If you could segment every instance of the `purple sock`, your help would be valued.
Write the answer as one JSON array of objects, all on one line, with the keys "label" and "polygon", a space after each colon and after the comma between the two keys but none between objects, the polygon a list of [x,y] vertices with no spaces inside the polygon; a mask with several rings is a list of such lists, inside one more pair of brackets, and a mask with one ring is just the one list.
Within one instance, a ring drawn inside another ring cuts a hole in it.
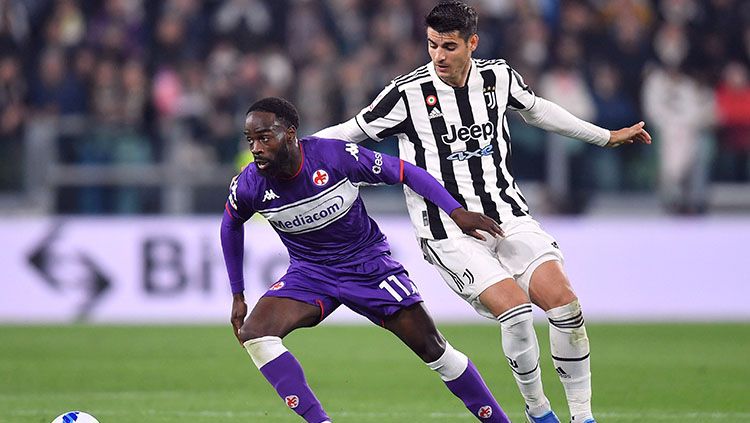
[{"label": "purple sock", "polygon": [[469,359],[467,368],[458,378],[445,383],[449,390],[462,401],[472,414],[482,421],[494,423],[510,423],[509,419],[491,393],[473,363]]},{"label": "purple sock", "polygon": [[287,351],[260,368],[261,372],[285,402],[287,406],[301,416],[307,423],[320,423],[330,419],[323,409],[321,404],[307,384],[301,365],[291,353]]}]

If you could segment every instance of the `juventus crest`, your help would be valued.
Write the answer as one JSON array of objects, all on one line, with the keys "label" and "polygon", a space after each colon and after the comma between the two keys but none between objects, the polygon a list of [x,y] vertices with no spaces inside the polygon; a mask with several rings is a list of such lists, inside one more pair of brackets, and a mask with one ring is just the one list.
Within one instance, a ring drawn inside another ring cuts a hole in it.
[{"label": "juventus crest", "polygon": [[497,107],[496,93],[495,86],[485,86],[484,89],[484,96],[486,104],[489,109],[493,109]]}]

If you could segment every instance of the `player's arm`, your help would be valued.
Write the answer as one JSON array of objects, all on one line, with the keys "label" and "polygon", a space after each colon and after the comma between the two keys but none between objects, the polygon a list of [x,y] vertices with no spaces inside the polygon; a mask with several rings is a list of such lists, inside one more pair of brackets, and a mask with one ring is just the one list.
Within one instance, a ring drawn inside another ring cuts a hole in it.
[{"label": "player's arm", "polygon": [[519,110],[519,113],[527,123],[545,130],[600,146],[614,147],[635,142],[651,144],[651,135],[643,128],[645,124],[641,121],[633,126],[611,131],[578,118],[557,104],[537,96],[533,105],[529,110]]},{"label": "player's arm", "polygon": [[481,230],[487,232],[493,236],[503,236],[503,232],[497,222],[483,214],[469,211],[463,208],[435,178],[424,170],[400,159],[399,161],[403,167],[403,183],[408,186],[418,194],[432,202],[445,211],[463,232],[482,241],[486,238],[477,231]]},{"label": "player's arm", "polygon": [[233,297],[233,302],[230,320],[233,328],[234,335],[239,339],[239,331],[247,314],[247,307],[244,296],[244,277],[243,272],[244,250],[244,223],[247,219],[242,216],[249,216],[253,213],[245,210],[244,203],[238,195],[239,175],[232,180],[229,197],[225,205],[224,213],[222,218],[220,234],[222,250]]},{"label": "player's arm", "polygon": [[321,138],[343,140],[343,141],[359,143],[369,138],[361,128],[360,128],[356,117],[344,122],[321,130],[312,135]]},{"label": "player's arm", "polygon": [[244,233],[243,222],[232,216],[228,209],[225,209],[221,225],[221,245],[226,267],[230,282],[233,298],[232,308],[230,320],[233,328],[234,335],[239,339],[239,331],[244,321],[247,311],[247,307],[244,297],[244,281],[243,270],[244,248]]},{"label": "player's arm", "polygon": [[564,136],[581,140],[596,145],[610,147],[616,147],[623,144],[637,142],[651,144],[651,137],[643,127],[645,122],[640,122],[632,126],[613,131],[608,130],[578,118],[562,107],[541,97],[536,96],[515,70],[510,69],[510,84],[508,96],[508,108],[518,111],[526,123]]},{"label": "player's arm", "polygon": [[378,95],[371,105],[361,110],[358,114],[348,121],[321,130],[312,135],[320,138],[335,139],[358,143],[369,138],[378,141],[401,132],[400,125],[408,118],[408,111],[399,89],[395,83],[391,83]]},{"label": "player's arm", "polygon": [[382,184],[392,185],[402,183],[408,186],[415,192],[436,205],[449,215],[464,233],[481,240],[486,240],[477,230],[488,232],[493,236],[503,236],[502,230],[499,225],[492,219],[480,213],[471,212],[464,209],[434,177],[424,170],[398,158],[377,152],[352,144],[346,144],[346,150],[351,157],[344,162],[349,164],[349,175],[351,180],[356,183],[373,185]]}]

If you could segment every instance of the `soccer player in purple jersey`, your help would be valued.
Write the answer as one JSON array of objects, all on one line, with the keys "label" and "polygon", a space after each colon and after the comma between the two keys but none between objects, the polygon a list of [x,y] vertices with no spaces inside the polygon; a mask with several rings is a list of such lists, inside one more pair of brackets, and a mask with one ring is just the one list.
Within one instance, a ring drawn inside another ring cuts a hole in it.
[{"label": "soccer player in purple jersey", "polygon": [[[288,406],[307,422],[316,423],[330,422],[330,418],[308,385],[300,364],[282,343],[282,338],[297,328],[315,326],[342,304],[395,334],[441,377],[450,391],[459,398],[477,419],[488,422],[510,422],[492,395],[472,362],[443,338],[424,307],[417,289],[402,266],[391,258],[388,243],[376,224],[367,214],[358,192],[359,185],[403,183],[441,207],[466,234],[479,238],[499,236],[503,233],[493,220],[481,214],[467,211],[428,173],[399,159],[335,140],[312,137],[297,139],[298,115],[293,105],[281,98],[265,98],[249,107],[244,131],[255,160],[232,180],[221,227],[222,246],[234,298],[230,320],[235,334],[261,372]],[[286,274],[261,297],[246,320],[247,308],[243,293],[243,223],[256,212],[269,220],[290,253],[290,265]]]}]

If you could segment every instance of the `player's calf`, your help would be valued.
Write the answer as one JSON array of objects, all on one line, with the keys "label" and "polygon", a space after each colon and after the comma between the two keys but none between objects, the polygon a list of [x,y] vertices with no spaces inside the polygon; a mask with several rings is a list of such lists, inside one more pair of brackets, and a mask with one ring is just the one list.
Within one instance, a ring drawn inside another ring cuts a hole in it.
[{"label": "player's calf", "polygon": [[573,422],[594,421],[591,409],[591,389],[590,354],[589,343],[579,302],[575,300],[568,304],[550,309],[546,313],[549,321],[550,339],[550,345],[553,362],[564,388]]},{"label": "player's calf", "polygon": [[[502,333],[502,348],[527,407],[526,414],[531,418],[540,418],[544,416],[554,416],[551,410],[550,402],[544,394],[539,363],[539,348],[533,325],[532,305],[528,302],[512,308],[497,317]],[[554,421],[549,417],[545,417],[545,420],[533,420],[547,423],[558,421],[556,417]]]},{"label": "player's calf", "polygon": [[243,344],[257,368],[275,389],[287,406],[303,418],[306,422],[315,423],[326,422],[330,420],[323,409],[321,404],[308,385],[301,365],[291,353],[284,347],[280,338],[273,336],[265,336],[258,338],[250,339]]}]

